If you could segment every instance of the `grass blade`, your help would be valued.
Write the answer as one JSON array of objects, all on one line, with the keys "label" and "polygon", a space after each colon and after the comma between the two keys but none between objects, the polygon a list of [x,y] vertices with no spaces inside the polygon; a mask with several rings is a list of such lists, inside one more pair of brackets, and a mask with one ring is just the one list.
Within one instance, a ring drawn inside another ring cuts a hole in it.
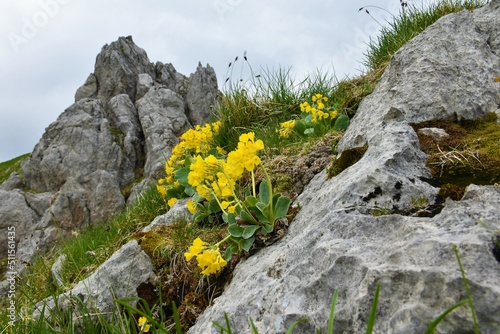
[{"label": "grass blade", "polygon": [[331,305],[331,309],[328,323],[327,332],[329,334],[333,334],[334,321],[335,311],[336,302],[338,297],[338,289],[336,289],[333,296]]},{"label": "grass blade", "polygon": [[468,299],[469,305],[470,306],[474,324],[474,329],[476,334],[480,333],[477,317],[474,306],[472,297],[466,276],[465,271],[462,264],[461,259],[459,255],[458,248],[456,244],[454,244],[454,250],[460,269],[462,275],[462,279],[465,287]]},{"label": "grass blade", "polygon": [[366,332],[367,334],[371,334],[373,331],[375,321],[376,317],[378,302],[380,287],[380,283],[377,283],[376,291],[375,294],[369,318]]},{"label": "grass blade", "polygon": [[469,301],[466,299],[460,301],[446,310],[429,324],[429,326],[425,332],[425,334],[434,334],[434,330],[443,319],[450,313],[457,308],[467,303]]},{"label": "grass blade", "polygon": [[250,316],[249,321],[250,321],[252,334],[259,334],[257,329],[254,323],[252,318]]},{"label": "grass blade", "polygon": [[298,320],[294,323],[293,323],[287,331],[287,334],[292,334],[293,332],[293,331],[298,324],[308,322],[309,320],[305,318],[303,318]]},{"label": "grass blade", "polygon": [[177,334],[181,334],[183,333],[182,328],[180,321],[178,310],[175,302],[173,300],[172,302],[172,306],[174,319],[176,331]]}]

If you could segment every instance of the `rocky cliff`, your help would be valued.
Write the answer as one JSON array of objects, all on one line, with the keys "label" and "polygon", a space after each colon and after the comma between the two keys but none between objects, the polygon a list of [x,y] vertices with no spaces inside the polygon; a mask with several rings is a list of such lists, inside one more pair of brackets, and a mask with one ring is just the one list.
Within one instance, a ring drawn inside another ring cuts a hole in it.
[{"label": "rocky cliff", "polygon": [[[500,251],[493,234],[500,229],[500,186],[469,184],[460,199],[440,202],[440,185],[434,182],[421,141],[422,133],[433,134],[438,144],[445,131],[441,128],[415,130],[419,124],[442,121],[463,122],[500,112],[500,84],[493,79],[500,76],[500,0],[495,0],[475,12],[465,11],[442,18],[395,54],[373,93],[364,99],[338,147],[339,157],[362,147],[365,152],[359,160],[331,179],[325,171],[315,176],[295,202],[301,207],[283,238],[239,263],[227,288],[200,317],[189,333],[220,333],[211,321],[224,322],[224,311],[228,314],[234,332],[250,332],[249,316],[260,333],[285,333],[291,324],[301,318],[310,319],[295,329],[301,333],[326,332],[331,300],[336,288],[339,292],[335,315],[335,333],[359,333],[365,331],[376,285],[381,287],[375,333],[423,333],[430,321],[463,298],[466,292],[454,250],[456,246],[466,272],[482,333],[495,333],[500,327]],[[160,153],[168,153],[180,131],[207,118],[217,93],[213,70],[200,67],[189,79],[176,72],[172,65],[151,64],[128,37],[105,47],[96,60],[113,71],[96,70],[76,93],[76,102],[59,118],[67,121],[66,126],[51,125],[24,167],[27,186],[43,191],[33,193],[18,189],[23,182],[14,174],[0,193],[0,214],[18,223],[20,227],[41,235],[27,240],[37,240],[76,227],[56,224],[56,220],[88,224],[105,215],[109,207],[120,208],[126,199],[117,194],[141,172],[146,179],[155,177],[164,164]],[[137,242],[131,240],[85,280],[76,285],[73,290],[39,303],[37,310],[70,304],[73,295],[101,312],[113,310],[114,298],[136,297],[138,286],[155,281],[151,263]],[[448,315],[435,333],[474,333],[470,308],[462,306]],[[150,228],[171,221],[176,214],[187,215],[184,203],[180,201],[165,215],[156,218]],[[117,202],[107,202],[103,212],[94,208],[107,193],[116,193]],[[64,130],[75,135],[73,139],[60,135]],[[75,148],[91,156],[75,154]],[[83,169],[84,173],[75,173],[72,167]],[[108,143],[102,152],[98,143]],[[205,94],[200,87],[210,87]]]},{"label": "rocky cliff", "polygon": [[[24,180],[16,173],[0,187],[0,239],[7,237],[6,229],[10,226],[16,226],[17,250],[17,260],[28,263],[35,253],[45,250],[57,239],[100,221],[105,221],[118,212],[143,189],[162,175],[165,161],[178,141],[178,137],[188,128],[206,121],[212,114],[213,107],[217,102],[219,93],[214,68],[199,64],[195,72],[188,77],[176,71],[172,64],[151,63],[144,50],[135,45],[131,37],[126,37],[104,46],[97,57],[94,70],[75,94],[75,103],[68,107],[47,129],[29,157],[22,164]],[[0,254],[6,254],[7,242],[0,240]]]},{"label": "rocky cliff", "polygon": [[[189,333],[219,333],[212,320],[224,324],[224,311],[228,314],[234,330],[250,333],[249,316],[260,333],[284,333],[291,324],[301,318],[308,318],[310,322],[298,325],[296,332],[305,333],[326,332],[331,300],[335,289],[339,290],[335,319],[335,333],[365,333],[376,284],[380,283],[381,288],[375,333],[423,333],[431,320],[459,301],[466,293],[452,245],[457,245],[466,271],[482,333],[495,333],[500,326],[500,264],[493,254],[493,235],[484,226],[494,231],[500,229],[500,187],[470,185],[460,201],[446,200],[443,209],[432,217],[417,217],[398,214],[372,215],[375,209],[385,209],[385,213],[410,209],[419,198],[431,204],[438,198],[439,185],[427,183],[431,177],[426,161],[428,157],[421,149],[419,138],[410,124],[434,120],[471,120],[500,110],[500,84],[493,79],[500,75],[500,1],[493,1],[488,5],[473,12],[465,11],[444,17],[408,43],[394,55],[373,94],[364,99],[339,145],[339,155],[351,149],[367,146],[366,152],[359,161],[331,179],[324,173],[317,175],[297,199],[302,209],[292,222],[286,236],[275,244],[260,251],[236,267],[233,280],[227,289],[199,319]],[[470,310],[462,308],[450,314],[436,330],[440,333],[474,333]]]}]

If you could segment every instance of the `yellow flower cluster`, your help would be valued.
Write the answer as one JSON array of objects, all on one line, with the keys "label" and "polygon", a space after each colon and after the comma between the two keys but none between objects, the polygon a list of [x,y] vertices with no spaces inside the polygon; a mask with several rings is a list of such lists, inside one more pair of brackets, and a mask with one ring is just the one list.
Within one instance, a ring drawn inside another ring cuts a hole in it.
[{"label": "yellow flower cluster", "polygon": [[234,214],[235,208],[235,204],[231,205],[235,196],[235,187],[236,183],[242,176],[245,170],[252,172],[261,161],[257,153],[264,148],[264,143],[260,140],[255,140],[253,131],[240,135],[239,140],[238,147],[227,155],[227,159],[217,159],[213,154],[205,158],[201,155],[195,156],[195,162],[190,165],[190,171],[188,175],[188,183],[196,189],[198,195],[208,200],[212,199],[213,194],[221,203],[221,208]]},{"label": "yellow flower cluster", "polygon": [[151,325],[147,324],[147,318],[145,317],[140,317],[138,321],[138,326],[141,333],[145,333],[149,332]]},{"label": "yellow flower cluster", "polygon": [[[166,175],[164,179],[160,179],[157,184],[157,190],[161,193],[163,197],[167,197],[167,190],[172,187],[178,187],[179,183],[174,179],[176,171],[183,167],[184,167],[186,158],[196,154],[207,154],[212,147],[213,136],[218,133],[218,132],[222,123],[219,122],[209,123],[203,126],[198,125],[193,129],[187,130],[180,138],[180,142],[172,150],[171,156],[165,165],[165,171]],[[175,202],[177,198],[169,198],[167,204],[171,207]],[[223,149],[217,148],[220,153]]]},{"label": "yellow flower cluster", "polygon": [[217,272],[228,263],[225,260],[221,255],[219,250],[218,245],[211,247],[205,242],[200,239],[201,238],[196,238],[193,242],[192,246],[189,247],[189,252],[184,253],[186,260],[189,261],[194,258],[196,258],[198,265],[202,270],[202,274],[207,275],[207,276]]},{"label": "yellow flower cluster", "polygon": [[290,120],[279,124],[281,128],[275,131],[279,134],[280,139],[281,138],[287,138],[292,134],[293,130],[295,127],[295,120]]},{"label": "yellow flower cluster", "polygon": [[325,120],[329,118],[333,119],[337,116],[337,112],[335,111],[330,112],[324,111],[325,107],[325,103],[329,100],[327,97],[320,94],[315,94],[311,99],[313,103],[312,107],[307,101],[300,104],[300,108],[302,112],[309,113],[313,116],[311,123],[315,123],[319,121]]}]

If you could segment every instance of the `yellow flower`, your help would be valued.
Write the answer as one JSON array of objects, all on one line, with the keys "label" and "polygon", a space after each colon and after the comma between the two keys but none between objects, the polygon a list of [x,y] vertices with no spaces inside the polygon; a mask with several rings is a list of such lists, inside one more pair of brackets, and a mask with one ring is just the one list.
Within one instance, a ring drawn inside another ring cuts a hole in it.
[{"label": "yellow flower", "polygon": [[319,93],[317,94],[315,94],[314,97],[313,95],[311,100],[314,102],[315,102],[323,98],[323,95]]},{"label": "yellow flower", "polygon": [[207,275],[207,276],[215,273],[227,264],[225,260],[221,255],[218,248],[213,250],[209,249],[205,251],[201,254],[197,256],[198,265],[202,270],[202,274]]},{"label": "yellow flower", "polygon": [[187,261],[189,261],[194,257],[198,256],[201,252],[202,253],[205,248],[206,242],[202,241],[198,236],[193,242],[192,246],[189,247],[189,252],[184,253],[184,255]]},{"label": "yellow flower", "polygon": [[167,196],[166,195],[166,188],[163,186],[157,184],[156,186],[157,190],[162,196],[163,197]]},{"label": "yellow flower", "polygon": [[138,321],[138,326],[141,332],[147,333],[149,331],[150,327],[149,323],[148,325],[147,322],[147,318],[145,317],[140,317]]},{"label": "yellow flower", "polygon": [[171,207],[179,200],[176,198],[171,198],[167,201],[167,205],[170,207]]},{"label": "yellow flower", "polygon": [[292,131],[295,126],[295,120],[290,120],[279,124],[281,128],[281,129],[275,131],[280,134],[279,135],[280,138],[287,138],[291,135],[293,131]]},{"label": "yellow flower", "polygon": [[193,215],[196,214],[197,210],[197,205],[194,201],[190,200],[188,200],[186,204],[188,209]]},{"label": "yellow flower", "polygon": [[191,186],[195,187],[199,185],[199,184],[203,182],[207,175],[207,170],[205,162],[202,156],[199,155],[195,157],[195,162],[190,165],[190,172],[188,175],[188,182]]},{"label": "yellow flower", "polygon": [[337,117],[338,113],[338,111],[334,111],[330,112],[330,117],[331,119],[335,119]]}]

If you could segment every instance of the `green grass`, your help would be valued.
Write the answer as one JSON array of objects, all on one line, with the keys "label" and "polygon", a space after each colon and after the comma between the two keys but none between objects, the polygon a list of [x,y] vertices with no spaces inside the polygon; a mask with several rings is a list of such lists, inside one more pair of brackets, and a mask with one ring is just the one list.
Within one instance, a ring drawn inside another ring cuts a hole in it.
[{"label": "green grass", "polygon": [[[190,244],[194,236],[203,236],[204,240],[217,239],[220,232],[216,226],[198,226],[181,221],[168,228],[145,235],[138,232],[158,215],[164,213],[167,205],[155,189],[151,188],[143,194],[139,201],[110,221],[95,225],[65,241],[48,254],[36,258],[27,272],[20,287],[16,305],[21,315],[18,329],[26,333],[56,333],[57,328],[66,333],[132,333],[139,333],[130,310],[126,309],[111,321],[84,319],[83,325],[78,330],[65,314],[60,314],[56,325],[43,321],[29,321],[29,309],[41,299],[58,294],[61,289],[55,286],[49,270],[59,255],[68,255],[62,274],[64,283],[68,288],[87,277],[122,245],[133,238],[138,240],[151,258],[159,276],[164,278],[173,273],[177,280],[185,279],[187,283],[175,283],[186,289],[176,298],[162,292],[163,302],[169,303],[175,301],[179,306],[180,316],[190,307],[207,307],[193,304],[202,296],[207,304],[223,290],[224,283],[229,279],[230,273],[215,282],[211,280],[210,284],[193,275],[194,270],[183,259],[182,253]],[[241,80],[233,77],[234,62],[228,69],[231,75],[225,86],[222,100],[215,117],[223,123],[215,144],[230,150],[236,146],[240,134],[253,130],[257,137],[265,141],[266,151],[262,159],[270,158],[280,153],[294,150],[283,150],[291,146],[304,147],[312,138],[291,139],[285,140],[278,137],[276,130],[281,122],[300,117],[299,105],[317,93],[323,94],[338,111],[350,117],[354,115],[361,100],[373,91],[393,54],[408,41],[442,16],[465,8],[470,9],[483,5],[486,1],[451,1],[445,0],[424,10],[411,5],[402,13],[370,43],[365,61],[368,71],[364,74],[354,78],[339,79],[331,74],[318,71],[303,79],[297,80],[290,69],[264,69],[261,75],[256,75],[245,56],[240,67],[247,66],[252,74],[249,79]],[[0,183],[7,179],[12,171],[19,171],[22,160],[29,155],[25,155],[0,164]],[[170,331],[179,333],[181,325],[186,329],[196,318],[186,319],[181,316],[165,325]],[[188,289],[195,289],[196,295],[191,304],[180,305],[189,296]],[[0,334],[8,320],[6,312],[0,311]],[[332,304],[331,320],[328,325],[329,334],[333,329],[335,298]],[[174,262],[181,267],[174,269],[169,262]],[[153,320],[151,309],[147,319]],[[175,314],[173,306],[168,312]],[[14,333],[12,328],[5,333]],[[154,327],[162,330],[162,325]]]},{"label": "green grass", "polygon": [[7,161],[0,163],[0,184],[7,180],[12,172],[18,172],[21,176],[22,174],[21,168],[21,164],[30,154],[28,153]]},{"label": "green grass", "polygon": [[408,5],[388,26],[383,28],[378,37],[374,39],[369,43],[364,64],[370,69],[373,70],[383,66],[390,60],[391,56],[405,44],[443,16],[466,9],[472,10],[484,5],[488,2],[484,0],[443,0],[429,5],[426,9],[410,1]]}]

